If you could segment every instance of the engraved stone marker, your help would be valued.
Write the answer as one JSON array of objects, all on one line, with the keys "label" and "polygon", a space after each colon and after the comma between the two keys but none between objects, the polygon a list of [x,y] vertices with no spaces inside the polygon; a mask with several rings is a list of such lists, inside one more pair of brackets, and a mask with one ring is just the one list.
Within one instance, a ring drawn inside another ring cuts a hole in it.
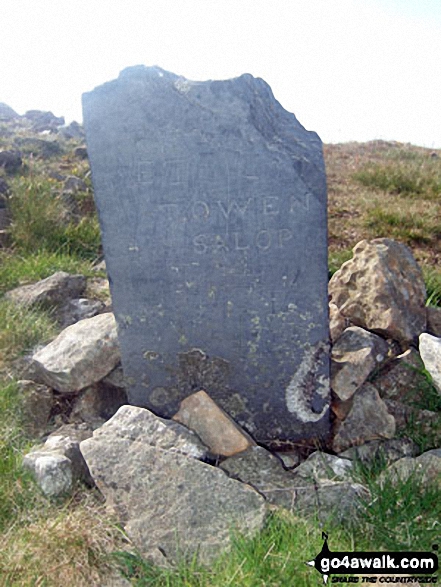
[{"label": "engraved stone marker", "polygon": [[268,84],[247,74],[228,81],[192,82],[156,67],[138,66],[123,71],[118,78],[83,96],[84,121],[104,248],[130,401],[169,418],[178,410],[181,399],[202,388],[258,441],[269,444],[318,437],[329,432],[329,415],[326,186],[321,141],[315,133],[306,131],[275,99]]}]

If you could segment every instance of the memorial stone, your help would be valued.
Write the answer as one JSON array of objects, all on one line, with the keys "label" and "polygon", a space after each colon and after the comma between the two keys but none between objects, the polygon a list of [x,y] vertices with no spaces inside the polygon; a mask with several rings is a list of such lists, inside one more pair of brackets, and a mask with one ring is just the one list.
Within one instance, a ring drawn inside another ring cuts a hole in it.
[{"label": "memorial stone", "polygon": [[273,446],[326,435],[329,431],[329,364],[328,341],[326,184],[321,141],[315,132],[309,132],[276,101],[268,84],[248,74],[226,81],[194,82],[156,67],[138,66],[124,70],[117,79],[83,95],[84,123],[105,255],[130,402],[169,418],[177,411],[181,400],[202,388],[258,441]]}]

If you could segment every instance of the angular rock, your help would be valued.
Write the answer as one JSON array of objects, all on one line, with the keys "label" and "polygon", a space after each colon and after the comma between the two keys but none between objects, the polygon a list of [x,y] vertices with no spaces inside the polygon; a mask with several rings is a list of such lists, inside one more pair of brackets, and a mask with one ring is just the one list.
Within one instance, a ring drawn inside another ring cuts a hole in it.
[{"label": "angular rock", "polygon": [[440,394],[441,392],[441,338],[436,337],[426,333],[422,333],[419,338],[419,349],[421,357],[424,363],[425,369],[428,371],[432,378],[433,383]]},{"label": "angular rock", "polygon": [[350,448],[342,452],[339,456],[348,459],[359,461],[363,464],[368,465],[372,464],[380,459],[390,464],[404,457],[413,457],[417,456],[419,452],[419,448],[417,444],[411,440],[406,438],[393,438],[395,439],[371,441],[359,446]]},{"label": "angular rock", "polygon": [[393,438],[395,431],[395,420],[388,412],[386,405],[380,397],[378,392],[374,386],[366,382],[354,395],[352,407],[346,419],[342,422],[338,422],[336,428],[336,433],[333,440],[333,448],[336,453],[340,453],[352,446],[360,445],[372,440]]},{"label": "angular rock", "polygon": [[316,483],[320,483],[324,481],[348,481],[352,480],[353,464],[349,459],[336,456],[319,451],[316,451],[309,456],[307,460],[300,464],[294,471],[295,476]]},{"label": "angular rock", "polygon": [[56,306],[66,302],[70,298],[78,298],[84,292],[87,282],[86,278],[82,275],[71,275],[60,270],[47,278],[33,284],[18,287],[6,293],[5,298],[19,305],[30,307],[38,304],[47,307]]},{"label": "angular rock", "polygon": [[335,303],[329,302],[329,319],[330,339],[332,343],[336,342],[343,332],[349,325],[349,321],[343,316],[338,308]]},{"label": "angular rock", "polygon": [[345,401],[351,398],[366,380],[371,373],[387,358],[388,345],[382,338],[359,327],[346,328],[332,348],[331,357],[331,388],[341,401]]},{"label": "angular rock", "polygon": [[441,488],[441,449],[434,449],[426,452],[415,458],[406,457],[399,460],[394,463],[385,471],[380,476],[380,481],[384,483],[388,479],[395,483],[400,481],[405,482],[413,475],[423,485],[436,481]]},{"label": "angular rock", "polygon": [[73,483],[71,461],[66,457],[60,454],[47,452],[31,452],[23,458],[23,467],[30,470],[34,476],[36,481],[46,496],[54,497],[68,493],[71,491]]},{"label": "angular rock", "polygon": [[124,375],[120,362],[109,374],[104,377],[102,381],[104,384],[108,384],[114,387],[119,388],[125,390],[126,386]]},{"label": "angular rock", "polygon": [[396,424],[396,430],[406,432],[406,428],[411,433],[416,433],[424,437],[424,443],[429,443],[431,447],[438,446],[441,442],[441,413],[430,410],[426,410],[396,401],[385,399],[384,402],[389,413],[394,417]]},{"label": "angular rock", "polygon": [[105,307],[104,302],[97,300],[93,300],[85,298],[79,298],[70,300],[62,306],[57,314],[58,322],[65,328],[81,320],[95,316],[101,312]]},{"label": "angular rock", "polygon": [[26,433],[31,436],[36,437],[43,434],[46,430],[54,403],[53,392],[46,386],[27,380],[22,380],[18,382],[18,389],[21,401],[21,413],[22,425]]},{"label": "angular rock", "polygon": [[82,126],[76,121],[72,121],[69,125],[59,128],[59,134],[69,139],[72,138],[83,139],[85,134]]},{"label": "angular rock", "polygon": [[88,158],[88,155],[87,148],[83,146],[78,146],[74,151],[74,156],[80,159],[84,159],[83,160]]},{"label": "angular rock", "polygon": [[71,464],[72,478],[72,482],[82,481],[92,485],[93,483],[87,466],[79,447],[80,440],[61,434],[60,433],[49,436],[42,449],[42,452],[47,453],[56,453],[68,458]]},{"label": "angular rock", "polygon": [[[223,471],[184,454],[182,448],[190,443],[170,430],[186,429],[176,422],[166,424],[141,408],[124,406],[109,422],[95,432],[93,438],[81,442],[81,450],[97,485],[105,497],[107,506],[117,514],[127,534],[142,555],[149,556],[149,552],[159,548],[171,563],[179,558],[192,558],[196,556],[202,564],[208,564],[230,547],[232,527],[247,535],[252,535],[262,529],[266,514],[265,499],[250,487],[228,477]],[[152,425],[155,430],[156,446],[152,446],[153,442],[147,428]],[[180,449],[173,449],[173,436],[177,442],[183,443]],[[165,450],[159,446],[167,447],[171,450]],[[165,433],[166,440],[160,440]],[[130,428],[125,425],[128,420]]]},{"label": "angular rock", "polygon": [[182,401],[178,412],[173,416],[173,420],[179,422],[194,431],[201,439],[213,454],[224,456],[231,456],[237,453],[244,451],[255,443],[252,438],[239,427],[230,416],[215,403],[205,391],[202,390],[191,395]]},{"label": "angular rock", "polygon": [[[301,473],[297,474],[298,467],[293,471],[285,471],[277,458],[261,447],[255,446],[242,453],[227,459],[219,465],[231,475],[245,483],[249,484],[261,493],[272,504],[303,515],[317,515],[320,520],[324,521],[336,515],[341,520],[346,516],[353,517],[357,514],[360,504],[360,498],[369,498],[369,491],[362,485],[348,481],[329,481],[330,476],[335,477],[335,472],[322,465],[329,456],[332,462],[332,455],[328,455],[320,463],[316,456]],[[341,463],[345,460],[334,457],[333,463],[339,474],[346,474],[352,464],[348,461],[348,465]]]},{"label": "angular rock", "polygon": [[24,117],[32,122],[33,129],[37,132],[42,132],[46,130],[53,131],[57,129],[60,126],[64,125],[65,122],[64,117],[56,117],[52,112],[48,111],[32,110],[28,110],[24,115]]},{"label": "angular rock", "polygon": [[31,366],[38,381],[46,384],[60,392],[69,393],[78,391],[95,383],[103,378],[117,365],[120,360],[116,323],[113,314],[107,313],[83,320],[65,329],[55,340],[33,355]]},{"label": "angular rock", "polygon": [[81,192],[87,191],[87,184],[81,179],[75,176],[68,176],[65,180],[63,186],[63,192],[75,194]]},{"label": "angular rock", "polygon": [[13,173],[17,171],[22,165],[22,160],[20,151],[10,150],[4,150],[0,152],[0,168],[2,168],[8,173]]},{"label": "angular rock", "polygon": [[80,423],[74,423],[64,424],[59,427],[50,434],[48,438],[55,436],[67,437],[79,443],[83,440],[92,437],[94,428],[86,423],[82,422]]},{"label": "angular rock", "polygon": [[420,356],[416,349],[412,348],[406,351],[384,366],[372,381],[383,399],[389,399],[406,403],[409,402],[422,401],[428,384],[427,379],[422,372],[424,366]]},{"label": "angular rock", "polygon": [[427,332],[432,335],[437,337],[441,337],[441,307],[433,307],[429,306],[426,308],[427,314]]},{"label": "angular rock", "polygon": [[414,341],[426,328],[426,313],[425,306],[426,292],[422,273],[411,252],[405,245],[386,238],[382,238],[371,241],[363,240],[354,247],[352,259],[348,261],[334,274],[329,283],[329,291],[332,302],[336,304],[342,314],[354,324],[406,344]]}]

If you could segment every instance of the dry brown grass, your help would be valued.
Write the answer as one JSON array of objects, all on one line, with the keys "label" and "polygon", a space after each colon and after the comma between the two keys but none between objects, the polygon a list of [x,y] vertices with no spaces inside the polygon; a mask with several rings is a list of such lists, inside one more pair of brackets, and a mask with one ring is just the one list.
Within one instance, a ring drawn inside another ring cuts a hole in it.
[{"label": "dry brown grass", "polygon": [[423,174],[441,174],[441,152],[437,152],[439,158],[433,158],[431,150],[395,142],[372,141],[367,143],[349,143],[324,146],[328,183],[329,213],[329,246],[331,255],[353,248],[356,243],[365,238],[389,237],[394,238],[409,245],[418,261],[424,265],[435,266],[440,264],[441,256],[441,194],[438,188],[423,191],[416,195],[408,192],[398,193],[395,189],[387,190],[364,185],[354,177],[358,173],[367,169],[401,169],[406,171],[410,177]]},{"label": "dry brown grass", "polygon": [[64,507],[60,510],[55,509],[41,513],[37,519],[28,522],[21,520],[12,526],[2,537],[2,547],[0,551],[0,587],[101,587],[112,584],[110,578],[118,573],[116,564],[110,555],[116,551],[127,550],[128,544],[123,534],[106,514],[101,504],[90,496],[86,498],[82,496],[81,503]]}]

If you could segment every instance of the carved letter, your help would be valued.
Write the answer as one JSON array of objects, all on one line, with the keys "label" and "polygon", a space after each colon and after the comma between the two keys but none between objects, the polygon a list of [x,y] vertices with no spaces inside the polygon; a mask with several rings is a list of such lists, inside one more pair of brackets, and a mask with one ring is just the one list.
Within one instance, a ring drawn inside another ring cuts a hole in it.
[{"label": "carved letter", "polygon": [[257,234],[255,239],[256,245],[259,249],[264,251],[269,249],[271,246],[271,235],[268,230],[260,230]]},{"label": "carved letter", "polygon": [[283,248],[285,243],[290,240],[292,239],[293,235],[292,231],[288,229],[284,228],[286,229],[279,229],[278,234],[279,248]]},{"label": "carved letter", "polygon": [[240,205],[236,200],[232,200],[228,205],[226,209],[222,201],[216,201],[222,214],[226,220],[230,220],[230,215],[234,209],[239,216],[244,217],[248,207],[253,199],[249,198],[244,205]]},{"label": "carved letter", "polygon": [[206,235],[202,234],[195,237],[194,236],[193,242],[194,248],[196,253],[202,254],[206,253],[208,249],[206,242]]},{"label": "carved letter", "polygon": [[263,211],[264,215],[277,215],[279,212],[279,197],[269,196],[268,197],[264,197],[263,202]]},{"label": "carved letter", "polygon": [[192,211],[194,218],[207,218],[210,214],[210,210],[209,206],[206,202],[202,201],[195,201],[192,206]]},{"label": "carved letter", "polygon": [[213,247],[213,251],[216,252],[220,252],[222,251],[229,252],[228,246],[226,244],[224,240],[220,235],[216,235],[215,237],[215,241]]},{"label": "carved letter", "polygon": [[236,251],[244,250],[248,250],[250,245],[240,246],[239,240],[240,242],[240,234],[241,233],[237,232],[232,233],[232,234],[234,238],[235,247],[234,247]]}]

